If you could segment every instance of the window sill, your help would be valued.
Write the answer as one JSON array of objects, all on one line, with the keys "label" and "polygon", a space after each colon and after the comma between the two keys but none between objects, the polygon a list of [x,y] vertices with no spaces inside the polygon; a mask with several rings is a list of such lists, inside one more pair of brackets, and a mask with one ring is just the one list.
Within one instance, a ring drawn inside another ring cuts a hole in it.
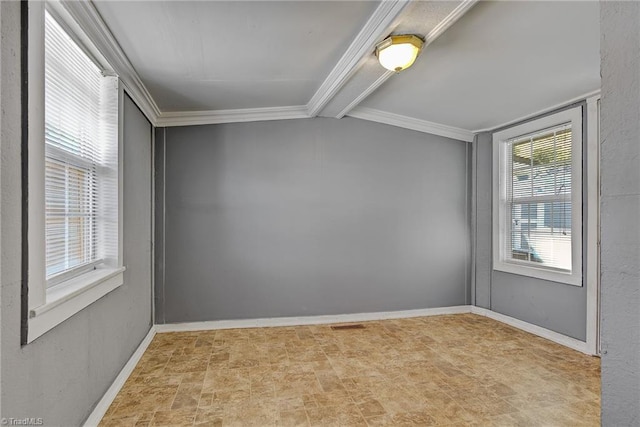
[{"label": "window sill", "polygon": [[124,284],[123,275],[125,267],[120,268],[98,269],[66,281],[47,290],[46,303],[29,311],[28,328],[28,343],[29,343],[115,289]]},{"label": "window sill", "polygon": [[494,271],[498,271],[534,278],[580,287],[582,286],[582,276],[570,273],[566,273],[559,271],[554,271],[527,265],[522,265],[513,263],[500,262],[496,262],[493,268]]}]

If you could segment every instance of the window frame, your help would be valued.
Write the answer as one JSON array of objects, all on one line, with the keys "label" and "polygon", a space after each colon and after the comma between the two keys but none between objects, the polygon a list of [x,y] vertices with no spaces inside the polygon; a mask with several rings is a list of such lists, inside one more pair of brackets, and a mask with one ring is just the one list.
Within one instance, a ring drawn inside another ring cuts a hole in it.
[{"label": "window frame", "polygon": [[108,62],[91,41],[61,2],[48,1],[44,2],[28,2],[28,95],[28,121],[27,125],[28,137],[27,209],[28,227],[27,235],[28,265],[27,272],[28,302],[26,345],[110,292],[123,285],[125,268],[123,264],[123,190],[123,152],[122,148],[124,87],[121,82],[117,82],[118,111],[117,126],[118,161],[117,172],[117,258],[114,265],[103,266],[64,278],[53,286],[47,286],[46,266],[45,217],[45,105],[44,101],[45,85],[45,40],[44,23],[46,10],[91,59],[102,69],[105,76],[117,76]]},{"label": "window frame", "polygon": [[[583,106],[578,106],[536,119],[493,133],[493,258],[493,270],[577,286],[582,286],[583,282],[582,265],[582,239],[583,235],[582,218],[582,188]],[[507,260],[506,251],[507,247],[506,243],[510,235],[510,216],[507,211],[507,191],[511,177],[507,169],[508,141],[518,137],[562,125],[571,123],[572,138],[571,175],[571,229],[572,267],[570,272],[560,270],[555,268],[536,265],[532,262]]]}]

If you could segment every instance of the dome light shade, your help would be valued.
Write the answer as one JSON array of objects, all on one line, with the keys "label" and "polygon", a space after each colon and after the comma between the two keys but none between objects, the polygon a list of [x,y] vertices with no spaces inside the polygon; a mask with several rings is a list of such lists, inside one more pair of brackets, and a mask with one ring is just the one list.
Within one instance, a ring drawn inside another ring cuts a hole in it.
[{"label": "dome light shade", "polygon": [[376,55],[381,65],[385,68],[391,71],[399,72],[411,66],[417,57],[424,43],[422,39],[415,35],[393,35],[384,40],[376,45]]}]

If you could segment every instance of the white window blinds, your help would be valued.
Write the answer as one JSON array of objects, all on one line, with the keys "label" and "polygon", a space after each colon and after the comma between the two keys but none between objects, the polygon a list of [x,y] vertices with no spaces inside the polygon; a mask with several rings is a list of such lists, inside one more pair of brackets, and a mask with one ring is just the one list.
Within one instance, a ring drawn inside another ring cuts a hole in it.
[{"label": "white window blinds", "polygon": [[532,263],[532,265],[567,272],[572,271],[572,143],[572,135],[571,122],[531,134],[507,140],[507,164],[506,213],[509,225],[504,243],[508,246],[504,252],[508,261]]},{"label": "white window blinds", "polygon": [[112,214],[117,211],[117,88],[113,78],[105,77],[99,68],[73,40],[50,14],[46,12],[45,19],[45,191],[46,274],[48,287],[110,260],[117,242],[117,230],[113,228],[117,220]]}]

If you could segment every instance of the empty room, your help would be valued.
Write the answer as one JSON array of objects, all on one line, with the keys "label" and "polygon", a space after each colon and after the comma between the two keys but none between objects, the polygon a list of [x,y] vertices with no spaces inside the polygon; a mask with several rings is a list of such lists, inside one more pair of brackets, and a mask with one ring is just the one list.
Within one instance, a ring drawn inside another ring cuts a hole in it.
[{"label": "empty room", "polygon": [[0,0],[0,425],[75,426],[639,426],[640,419],[640,3],[616,1],[241,0],[184,1]]}]

